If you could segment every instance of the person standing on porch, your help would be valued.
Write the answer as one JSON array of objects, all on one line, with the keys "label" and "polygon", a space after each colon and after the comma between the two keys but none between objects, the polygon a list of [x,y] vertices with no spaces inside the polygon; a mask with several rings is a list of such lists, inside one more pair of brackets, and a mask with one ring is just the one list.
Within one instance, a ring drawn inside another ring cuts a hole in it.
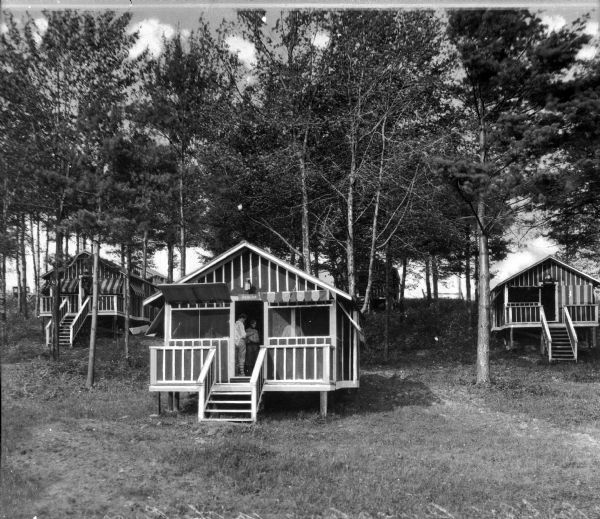
[{"label": "person standing on porch", "polygon": [[257,358],[260,340],[259,332],[256,327],[258,322],[253,318],[250,322],[249,326],[246,330],[246,362],[245,369],[246,375],[251,375]]},{"label": "person standing on porch", "polygon": [[247,318],[246,314],[242,313],[240,315],[235,323],[234,330],[235,356],[236,358],[237,374],[243,376],[244,372],[246,352],[246,338],[245,323]]}]

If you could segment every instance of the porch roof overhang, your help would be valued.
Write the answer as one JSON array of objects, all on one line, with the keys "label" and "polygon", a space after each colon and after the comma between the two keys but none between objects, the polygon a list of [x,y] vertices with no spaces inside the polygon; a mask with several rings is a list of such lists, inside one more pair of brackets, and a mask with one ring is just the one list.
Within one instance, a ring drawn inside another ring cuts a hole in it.
[{"label": "porch roof overhang", "polygon": [[188,283],[184,284],[166,284],[158,286],[167,303],[187,303],[210,302],[227,302],[231,301],[230,293],[226,283]]}]

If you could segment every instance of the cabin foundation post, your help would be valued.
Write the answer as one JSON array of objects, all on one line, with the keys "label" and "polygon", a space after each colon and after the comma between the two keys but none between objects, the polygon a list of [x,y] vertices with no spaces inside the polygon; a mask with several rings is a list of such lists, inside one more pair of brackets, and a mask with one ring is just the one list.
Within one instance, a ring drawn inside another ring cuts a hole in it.
[{"label": "cabin foundation post", "polygon": [[513,350],[514,344],[514,329],[511,325],[510,330],[510,350]]},{"label": "cabin foundation post", "polygon": [[175,410],[178,411],[180,410],[180,392],[175,392],[174,394],[174,398]]},{"label": "cabin foundation post", "polygon": [[174,400],[174,393],[172,392],[168,392],[168,396],[167,401],[168,411],[172,411],[174,410],[173,406]]},{"label": "cabin foundation post", "polygon": [[597,327],[593,327],[592,330],[592,347],[595,348],[597,347]]},{"label": "cabin foundation post", "polygon": [[161,392],[157,392],[157,413],[160,417],[161,411]]},{"label": "cabin foundation post", "polygon": [[328,391],[321,391],[320,394],[320,416],[322,417],[326,417],[327,415],[328,393]]}]

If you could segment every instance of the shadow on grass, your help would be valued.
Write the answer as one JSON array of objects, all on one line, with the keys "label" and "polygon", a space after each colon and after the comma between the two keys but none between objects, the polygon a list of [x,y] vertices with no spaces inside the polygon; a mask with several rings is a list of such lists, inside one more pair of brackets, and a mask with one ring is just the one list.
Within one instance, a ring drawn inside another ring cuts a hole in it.
[{"label": "shadow on grass", "polygon": [[[361,376],[360,388],[339,390],[329,393],[328,411],[333,414],[345,415],[377,413],[392,411],[397,408],[408,406],[429,406],[440,401],[424,382],[404,379],[396,376],[388,377],[372,374]],[[320,409],[320,392],[275,392],[263,394],[263,408],[260,414],[270,420],[287,420],[319,413]],[[186,414],[197,414],[197,395],[190,394],[182,397],[181,404],[181,413]]]}]

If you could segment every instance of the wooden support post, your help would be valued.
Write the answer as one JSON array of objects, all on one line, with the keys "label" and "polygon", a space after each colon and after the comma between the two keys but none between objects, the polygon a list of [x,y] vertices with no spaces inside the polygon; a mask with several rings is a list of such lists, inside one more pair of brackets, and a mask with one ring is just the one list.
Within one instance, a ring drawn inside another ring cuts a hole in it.
[{"label": "wooden support post", "polygon": [[174,393],[172,392],[168,392],[168,401],[167,399],[168,405],[168,409],[169,411],[173,411],[173,406],[174,398],[173,400]]},{"label": "wooden support post", "polygon": [[595,348],[597,347],[597,341],[598,329],[597,327],[593,327],[592,330],[592,347]]},{"label": "wooden support post", "polygon": [[175,392],[174,395],[175,406],[175,410],[178,411],[180,410],[180,392]]},{"label": "wooden support post", "polygon": [[161,392],[157,392],[157,412],[160,417],[161,411]]},{"label": "wooden support post", "polygon": [[514,329],[511,325],[510,330],[510,350],[513,350],[514,344],[513,345],[514,339],[513,337]]},{"label": "wooden support post", "polygon": [[328,399],[327,401],[328,391],[321,391],[320,394],[320,416],[325,417],[327,416],[327,407]]}]

